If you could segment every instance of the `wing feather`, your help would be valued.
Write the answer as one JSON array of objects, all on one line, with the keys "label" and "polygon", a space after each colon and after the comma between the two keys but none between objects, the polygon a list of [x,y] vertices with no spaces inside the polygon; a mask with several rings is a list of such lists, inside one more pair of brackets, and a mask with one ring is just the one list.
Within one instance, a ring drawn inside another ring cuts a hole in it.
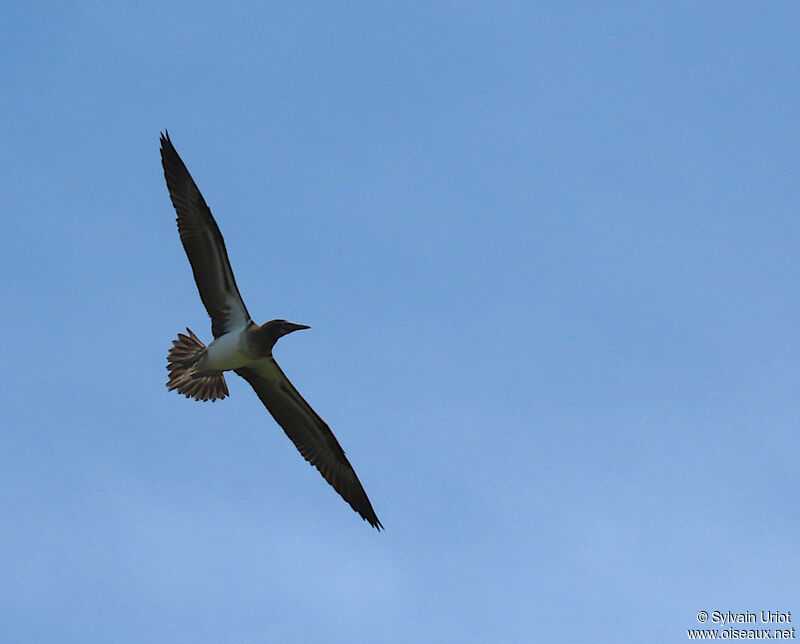
[{"label": "wing feather", "polygon": [[281,426],[305,459],[319,470],[324,478],[361,517],[378,530],[382,527],[360,482],[344,451],[328,426],[302,397],[271,356],[234,371],[248,382],[276,421]]},{"label": "wing feather", "polygon": [[180,237],[191,266],[201,299],[212,321],[212,332],[215,338],[249,323],[250,318],[235,281],[222,235],[205,200],[166,133],[161,135],[161,155],[165,178],[171,199],[177,213],[177,221]]}]

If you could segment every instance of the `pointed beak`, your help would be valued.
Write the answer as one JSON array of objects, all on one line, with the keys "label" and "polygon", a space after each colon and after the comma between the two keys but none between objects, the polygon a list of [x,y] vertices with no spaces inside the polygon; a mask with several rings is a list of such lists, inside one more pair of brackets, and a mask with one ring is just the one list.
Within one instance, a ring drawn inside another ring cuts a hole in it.
[{"label": "pointed beak", "polygon": [[283,326],[284,334],[287,334],[299,330],[309,329],[311,327],[308,325],[299,324],[288,322]]}]

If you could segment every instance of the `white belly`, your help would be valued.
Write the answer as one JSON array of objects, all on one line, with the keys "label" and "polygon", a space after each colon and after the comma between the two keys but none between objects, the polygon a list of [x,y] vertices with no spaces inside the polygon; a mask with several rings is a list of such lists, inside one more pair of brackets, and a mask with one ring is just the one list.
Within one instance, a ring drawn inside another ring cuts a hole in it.
[{"label": "white belly", "polygon": [[202,369],[220,371],[236,369],[246,365],[253,361],[253,357],[243,353],[244,345],[242,336],[243,330],[232,331],[216,339],[208,346],[205,358],[202,365]]}]

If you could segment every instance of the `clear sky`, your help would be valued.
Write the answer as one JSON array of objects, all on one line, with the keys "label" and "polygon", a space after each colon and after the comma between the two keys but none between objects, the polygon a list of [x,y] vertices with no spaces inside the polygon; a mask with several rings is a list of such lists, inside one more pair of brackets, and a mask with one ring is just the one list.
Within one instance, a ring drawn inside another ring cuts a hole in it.
[{"label": "clear sky", "polygon": [[[700,611],[788,610],[800,622],[800,476],[797,439],[800,416],[800,188],[800,7],[794,2],[555,3],[497,2],[127,3],[9,3],[0,26],[3,368],[0,372],[0,642],[684,642]],[[347,452],[386,530],[380,534],[363,522],[303,460],[242,379],[229,375],[230,399],[205,405],[166,391],[165,357],[172,340],[187,325],[209,342],[211,330],[177,234],[158,154],[158,133],[166,128],[216,215],[244,298],[257,323],[280,316],[313,327],[281,340],[274,354],[296,386],[330,425]]]}]

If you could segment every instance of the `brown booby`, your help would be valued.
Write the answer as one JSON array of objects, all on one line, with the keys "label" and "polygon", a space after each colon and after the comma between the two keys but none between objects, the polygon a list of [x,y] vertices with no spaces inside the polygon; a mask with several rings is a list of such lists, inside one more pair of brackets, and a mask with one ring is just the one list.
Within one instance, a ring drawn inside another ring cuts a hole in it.
[{"label": "brown booby", "polygon": [[179,235],[190,263],[201,299],[211,319],[214,340],[206,347],[188,327],[188,335],[179,333],[168,356],[169,379],[166,387],[200,401],[223,399],[229,394],[223,372],[232,370],[247,381],[270,413],[309,463],[317,468],[324,478],[361,517],[378,530],[382,527],[362,486],[344,451],[328,426],[298,392],[277,364],[272,354],[272,348],[280,337],[309,326],[276,319],[259,326],[250,317],[235,282],[223,238],[210,210],[166,132],[160,138],[162,163],[169,194],[176,211]]}]

